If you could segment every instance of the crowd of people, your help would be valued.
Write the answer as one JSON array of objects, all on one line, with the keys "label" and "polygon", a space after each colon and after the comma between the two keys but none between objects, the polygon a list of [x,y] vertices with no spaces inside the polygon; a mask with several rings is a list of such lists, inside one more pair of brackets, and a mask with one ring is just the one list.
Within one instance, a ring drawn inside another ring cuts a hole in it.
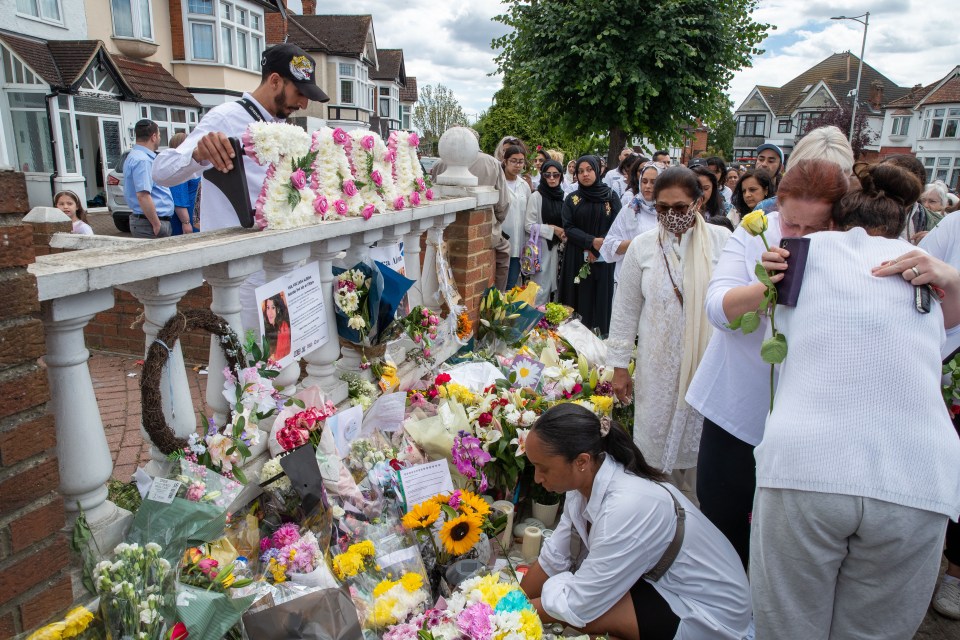
[{"label": "crowd of people", "polygon": [[[758,147],[755,163],[730,166],[716,157],[677,167],[663,151],[648,159],[626,148],[617,166],[604,171],[602,159],[588,155],[566,164],[558,151],[538,149],[532,157],[521,139],[504,137],[494,154],[503,171],[510,202],[499,213],[510,254],[504,288],[528,278],[541,285],[543,300],[569,305],[606,343],[615,396],[634,407],[633,439],[621,437],[622,430],[574,407],[552,408],[532,427],[526,447],[538,481],[550,490],[569,492],[561,523],[523,585],[546,621],[557,619],[594,633],[622,637],[911,638],[931,604],[943,616],[960,619],[960,423],[941,395],[942,363],[955,357],[960,340],[960,216],[947,216],[959,202],[942,183],[928,183],[923,166],[912,156],[891,156],[876,164],[857,163],[846,137],[836,127],[823,127],[801,138],[788,158],[775,144]],[[766,312],[750,334],[731,328],[740,316],[764,308],[769,288],[789,275],[802,281],[797,305],[776,307],[777,330],[790,339],[787,359],[774,369],[761,358],[761,345],[772,333]],[[808,239],[806,258],[792,261],[782,238]],[[765,212],[763,237],[740,225],[745,216],[757,210]],[[540,254],[539,269],[527,274],[520,267],[529,253]],[[570,538],[582,538],[584,551],[571,553]],[[946,575],[939,577],[942,555],[949,561]]]}]

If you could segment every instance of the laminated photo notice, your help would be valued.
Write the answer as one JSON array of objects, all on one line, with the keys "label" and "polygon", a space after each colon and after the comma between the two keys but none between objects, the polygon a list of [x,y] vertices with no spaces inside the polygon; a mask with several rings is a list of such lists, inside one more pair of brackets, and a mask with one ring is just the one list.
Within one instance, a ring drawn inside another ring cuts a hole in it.
[{"label": "laminated photo notice", "polygon": [[446,460],[440,460],[418,465],[399,470],[399,474],[408,512],[414,506],[431,498],[439,493],[452,493],[454,489],[450,472]]}]

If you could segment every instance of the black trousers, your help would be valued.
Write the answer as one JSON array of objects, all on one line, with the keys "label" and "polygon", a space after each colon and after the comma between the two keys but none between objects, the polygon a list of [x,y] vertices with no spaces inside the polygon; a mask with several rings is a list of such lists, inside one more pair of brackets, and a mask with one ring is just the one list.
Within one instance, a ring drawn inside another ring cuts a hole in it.
[{"label": "black trousers", "polygon": [[756,486],[756,465],[753,453],[754,447],[732,435],[705,417],[702,433],[697,466],[697,492],[701,512],[729,539],[746,569],[748,563],[751,517]]},{"label": "black trousers", "polygon": [[[947,524],[946,535],[946,541],[944,555],[949,562],[955,565],[960,565],[960,524],[954,522],[950,519]],[[953,421],[959,437],[960,435],[960,416],[953,416]]]}]

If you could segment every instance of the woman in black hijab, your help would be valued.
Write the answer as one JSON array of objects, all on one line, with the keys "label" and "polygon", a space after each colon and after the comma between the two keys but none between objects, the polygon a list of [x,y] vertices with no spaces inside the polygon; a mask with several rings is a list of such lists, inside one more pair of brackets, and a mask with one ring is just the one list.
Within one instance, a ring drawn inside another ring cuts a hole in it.
[{"label": "woman in black hijab", "polygon": [[[599,180],[600,164],[597,156],[582,156],[577,162],[578,190],[566,197],[561,214],[568,242],[561,273],[559,297],[560,302],[574,308],[581,316],[584,324],[604,336],[608,333],[614,288],[614,265],[601,261],[599,250],[605,237],[621,208],[620,198]],[[589,275],[580,278],[581,268],[589,262]]]},{"label": "woman in black hijab", "polygon": [[563,167],[558,161],[548,160],[540,168],[540,181],[537,189],[528,200],[525,221],[525,227],[528,238],[539,234],[541,250],[540,262],[541,270],[530,278],[540,286],[536,303],[542,305],[549,301],[551,295],[556,289],[559,245],[566,239],[561,213],[565,194],[562,189]]}]

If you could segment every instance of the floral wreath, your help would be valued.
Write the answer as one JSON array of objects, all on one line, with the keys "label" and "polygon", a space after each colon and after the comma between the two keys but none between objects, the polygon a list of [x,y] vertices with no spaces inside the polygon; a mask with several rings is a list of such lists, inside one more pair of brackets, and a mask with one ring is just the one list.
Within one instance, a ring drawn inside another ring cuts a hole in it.
[{"label": "floral wreath", "polygon": [[243,348],[237,336],[225,319],[209,310],[198,309],[180,312],[167,321],[149,348],[144,362],[141,383],[142,420],[144,428],[152,443],[166,456],[188,446],[187,440],[176,436],[167,423],[163,412],[160,387],[164,368],[177,341],[184,332],[196,329],[204,330],[216,337],[231,371],[243,367]]}]

